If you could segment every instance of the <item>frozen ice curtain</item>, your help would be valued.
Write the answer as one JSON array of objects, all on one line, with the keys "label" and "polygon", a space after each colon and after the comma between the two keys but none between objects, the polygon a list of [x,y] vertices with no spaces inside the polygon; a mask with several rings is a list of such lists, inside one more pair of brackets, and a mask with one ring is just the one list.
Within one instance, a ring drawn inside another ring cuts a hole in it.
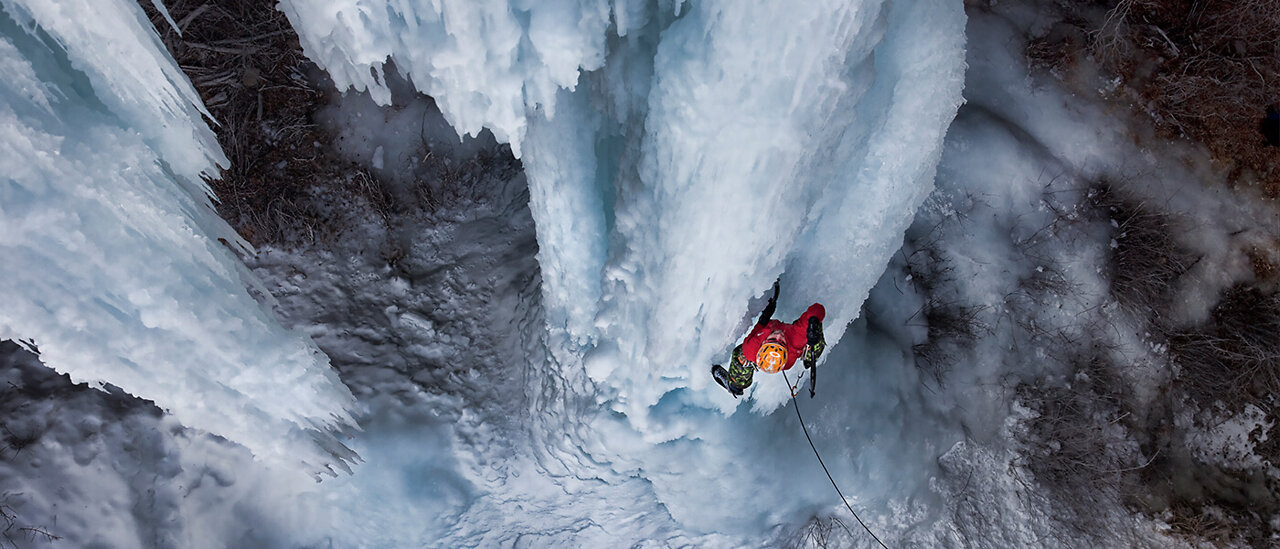
[{"label": "frozen ice curtain", "polygon": [[354,457],[333,435],[354,423],[348,412],[354,399],[309,338],[286,330],[249,295],[245,285],[254,283],[230,248],[248,246],[215,214],[202,176],[215,176],[227,162],[202,116],[203,106],[136,3],[130,0],[3,0],[0,16],[0,61],[6,77],[0,81],[0,173],[0,292],[9,297],[0,311],[0,337],[35,342],[45,364],[80,381],[111,384],[168,410],[189,426],[207,430],[247,446],[261,459],[318,474],[343,470]]},{"label": "frozen ice curtain", "polygon": [[[965,20],[960,3],[905,0],[848,2],[506,1],[385,2],[381,0],[285,0],[281,5],[299,32],[304,49],[344,89],[366,90],[383,103],[391,101],[385,75],[387,59],[422,92],[434,97],[460,135],[489,129],[524,161],[537,228],[549,328],[575,355],[587,351],[586,372],[612,393],[612,406],[643,426],[647,409],[672,390],[710,384],[705,365],[725,355],[745,326],[748,302],[783,273],[782,317],[820,300],[832,313],[827,341],[835,345],[886,265],[918,205],[930,191],[943,137],[961,101]],[[786,392],[763,385],[754,395],[759,410],[772,410],[784,402]],[[733,400],[707,397],[702,404],[729,409]]]}]

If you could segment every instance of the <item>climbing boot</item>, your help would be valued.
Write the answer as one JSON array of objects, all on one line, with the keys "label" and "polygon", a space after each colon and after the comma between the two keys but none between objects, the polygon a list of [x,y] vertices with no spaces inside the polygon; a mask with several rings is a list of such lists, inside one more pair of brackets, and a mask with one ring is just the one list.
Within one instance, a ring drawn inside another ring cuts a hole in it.
[{"label": "climbing boot", "polygon": [[742,395],[742,389],[737,388],[731,383],[728,371],[719,365],[713,365],[711,371],[716,382],[732,394],[736,398]]}]

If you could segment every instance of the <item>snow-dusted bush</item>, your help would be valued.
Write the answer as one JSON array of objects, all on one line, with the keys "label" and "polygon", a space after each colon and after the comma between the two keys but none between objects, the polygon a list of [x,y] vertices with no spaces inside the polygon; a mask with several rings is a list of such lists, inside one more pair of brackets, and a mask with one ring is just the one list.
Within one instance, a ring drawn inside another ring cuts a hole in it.
[{"label": "snow-dusted bush", "polygon": [[1138,474],[1151,462],[1138,447],[1132,430],[1135,402],[1130,388],[1116,372],[1121,366],[1108,358],[1105,349],[1094,353],[1075,356],[1071,363],[1071,370],[1063,379],[1047,378],[1020,385],[1017,390],[1018,402],[1032,412],[1021,433],[1024,449],[1023,464],[1043,487],[1063,495],[1060,500],[1067,504],[1082,535],[1097,535],[1096,520],[1102,518],[1098,510],[1140,489]]},{"label": "snow-dusted bush", "polygon": [[914,326],[924,328],[924,339],[912,346],[915,366],[935,383],[942,384],[952,366],[978,337],[990,331],[983,318],[984,306],[971,303],[956,288],[962,281],[957,279],[955,269],[942,249],[941,234],[954,227],[954,220],[943,220],[923,235],[909,235],[903,249],[911,251],[905,255],[903,269],[910,286],[923,297],[923,303],[907,321]]},{"label": "snow-dusted bush", "polygon": [[1112,228],[1108,264],[1111,281],[1111,295],[1122,305],[1132,311],[1143,313],[1153,313],[1159,317],[1166,313],[1171,300],[1174,282],[1188,270],[1195,260],[1173,237],[1179,225],[1171,216],[1140,200],[1125,197],[1115,184],[1101,180],[1089,193],[1090,202],[1106,217]]}]

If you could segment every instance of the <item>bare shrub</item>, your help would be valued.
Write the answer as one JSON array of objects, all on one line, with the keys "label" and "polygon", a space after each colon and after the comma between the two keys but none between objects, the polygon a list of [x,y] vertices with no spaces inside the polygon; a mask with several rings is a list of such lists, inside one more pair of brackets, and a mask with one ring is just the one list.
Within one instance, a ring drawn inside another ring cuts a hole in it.
[{"label": "bare shrub", "polygon": [[[1280,463],[1280,430],[1273,420],[1280,415],[1274,395],[1280,388],[1280,296],[1240,283],[1226,290],[1204,325],[1168,331],[1168,355],[1176,368],[1172,386],[1177,402],[1192,414],[1211,409],[1215,415],[1242,413],[1250,404],[1263,411],[1272,423],[1249,434],[1253,453],[1267,463]],[[1271,516],[1280,509],[1280,491],[1264,471],[1242,467],[1229,469],[1205,463],[1190,455],[1180,437],[1186,434],[1175,430],[1164,443],[1171,452],[1155,468],[1157,472],[1146,479],[1155,493],[1167,503],[1167,522],[1181,534],[1216,544],[1270,545],[1272,537]],[[1196,431],[1213,429],[1197,420]]]},{"label": "bare shrub", "polygon": [[811,548],[828,549],[847,546],[852,532],[847,525],[837,517],[813,517],[798,531],[790,539],[785,542],[784,546],[792,549]]},{"label": "bare shrub", "polygon": [[1134,92],[1135,105],[1146,110],[1162,133],[1171,137],[1187,137],[1206,144],[1215,157],[1232,168],[1232,181],[1259,178],[1268,197],[1280,195],[1280,157],[1266,146],[1257,128],[1267,106],[1280,100],[1275,89],[1280,77],[1280,2],[1269,0],[1122,0],[1109,12],[1101,27],[1094,30],[1093,50],[1107,69],[1123,78]]},{"label": "bare shrub", "polygon": [[[1063,20],[1050,26],[1044,34],[1030,37],[1027,43],[1025,53],[1028,67],[1046,69],[1061,81],[1078,68],[1085,54],[1089,51],[1090,35],[1085,29],[1089,28],[1087,13],[1078,14],[1067,11],[1062,13]],[[1081,8],[1087,9],[1087,3],[1082,3]]]},{"label": "bare shrub", "polygon": [[[30,431],[16,432],[12,429],[5,422],[0,422],[0,439],[4,444],[4,449],[11,452],[10,457],[16,457],[24,450],[40,440],[42,433],[35,431]],[[5,456],[1,452],[0,457]]]},{"label": "bare shrub", "polygon": [[915,317],[922,320],[927,330],[927,340],[912,347],[917,366],[932,377],[934,381],[940,383],[953,362],[957,359],[957,354],[967,348],[981,335],[989,331],[989,327],[981,320],[981,313],[987,308],[955,302],[944,301],[932,295]]},{"label": "bare shrub", "polygon": [[916,325],[926,327],[926,339],[912,347],[916,367],[940,385],[959,353],[970,347],[979,336],[988,332],[989,328],[983,321],[981,315],[985,307],[963,303],[946,289],[956,284],[951,265],[939,252],[936,241],[915,241],[915,245],[922,246],[906,258],[905,268],[913,286],[925,296],[925,304],[908,320]]},{"label": "bare shrub", "polygon": [[1164,502],[1164,509],[1146,509],[1170,526],[1174,532],[1194,541],[1219,546],[1273,547],[1275,537],[1272,518],[1280,508],[1275,491],[1265,472],[1253,470],[1228,470],[1196,460],[1179,447],[1173,446],[1169,455],[1163,455],[1146,471],[1143,480],[1157,501]]},{"label": "bare shrub", "polygon": [[1024,429],[1019,438],[1023,445],[1022,463],[1040,487],[1058,495],[1057,500],[1066,504],[1068,515],[1061,520],[1079,536],[1096,538],[1103,530],[1097,526],[1104,520],[1102,511],[1142,490],[1141,471],[1151,466],[1159,450],[1147,457],[1137,442],[1135,432],[1143,428],[1133,407],[1136,403],[1127,383],[1116,374],[1120,366],[1106,358],[1106,352],[1094,352],[1069,358],[1069,372],[1063,380],[1042,379],[1018,385],[1017,401],[1034,412],[1034,416],[1024,422]]},{"label": "bare shrub", "polygon": [[25,525],[20,522],[17,512],[11,504],[11,497],[15,495],[8,492],[0,494],[0,549],[18,549],[23,546],[18,545],[18,540],[53,542],[63,538],[53,534],[45,527]]},{"label": "bare shrub", "polygon": [[[1201,406],[1211,406],[1220,401],[1234,411],[1238,411],[1248,404],[1252,404],[1274,416],[1277,411],[1272,395],[1280,393],[1280,295],[1266,294],[1251,286],[1238,285],[1227,290],[1213,311],[1208,324],[1196,328],[1176,331],[1170,334],[1170,353],[1180,368],[1178,382],[1182,389]],[[1279,454],[1271,457],[1280,464]]]},{"label": "bare shrub", "polygon": [[[1030,67],[1046,68],[1062,81],[1075,80],[1077,86],[1097,91],[1150,118],[1160,137],[1187,138],[1204,144],[1233,184],[1258,187],[1267,197],[1280,197],[1280,157],[1264,140],[1258,128],[1268,106],[1280,104],[1280,32],[1280,3],[1273,0],[1056,0],[1053,5],[1060,20],[1049,27],[1047,32],[1028,41],[1025,52]],[[1084,58],[1097,62],[1108,82],[1098,82],[1090,69],[1081,70]]]},{"label": "bare shrub", "polygon": [[[1036,412],[1036,416],[1028,421],[1024,442],[1030,446],[1032,458],[1026,464],[1037,480],[1048,485],[1068,489],[1086,488],[1095,495],[1100,484],[1114,489],[1122,474],[1142,466],[1131,446],[1127,420],[1132,416],[1132,399],[1127,386],[1113,371],[1119,367],[1098,355],[1072,359],[1072,372],[1067,380],[1056,382],[1041,379],[1033,383],[1020,385],[1017,392],[1019,402]],[[1093,499],[1094,495],[1085,494],[1086,499]]]},{"label": "bare shrub", "polygon": [[448,154],[433,154],[424,137],[408,169],[414,172],[405,186],[390,186],[371,171],[335,157],[337,141],[315,123],[315,114],[334,96],[322,72],[304,56],[293,28],[273,0],[175,0],[167,4],[181,31],[181,35],[157,12],[150,1],[139,0],[168,49],[191,80],[215,120],[214,131],[231,165],[209,184],[218,198],[218,213],[254,245],[334,242],[369,213],[390,230],[394,219],[412,211],[431,211],[467,198],[473,190],[496,177],[508,179],[522,168],[506,146],[484,147],[472,157],[456,158]]},{"label": "bare shrub", "polygon": [[1172,298],[1173,283],[1196,263],[1191,255],[1173,239],[1177,226],[1172,218],[1143,202],[1124,197],[1112,184],[1102,181],[1089,192],[1089,201],[1106,215],[1112,227],[1108,265],[1111,277],[1110,292],[1117,302],[1131,311],[1154,314],[1157,320],[1166,312]]},{"label": "bare shrub", "polygon": [[417,168],[418,176],[412,186],[418,208],[429,211],[473,198],[474,192],[489,182],[509,180],[522,170],[522,164],[512,155],[508,145],[481,148],[473,157],[455,158],[445,154],[436,154],[428,150],[424,139],[422,146],[424,162]]},{"label": "bare shrub", "polygon": [[1221,510],[1211,506],[1179,504],[1171,507],[1168,511],[1166,522],[1174,530],[1188,536],[1220,546],[1233,542],[1239,526],[1227,517]]},{"label": "bare shrub", "polygon": [[316,179],[342,173],[347,168],[330,157],[331,138],[317,127],[312,117],[326,97],[313,83],[310,76],[319,72],[302,54],[296,35],[283,13],[275,8],[275,2],[263,0],[176,0],[166,4],[181,31],[181,35],[156,11],[150,1],[139,1],[159,32],[163,42],[191,80],[214,119],[214,131],[231,164],[218,179],[209,182],[219,200],[218,211],[245,238],[255,244],[292,242],[337,237],[336,220],[330,211],[318,205],[310,189]]}]

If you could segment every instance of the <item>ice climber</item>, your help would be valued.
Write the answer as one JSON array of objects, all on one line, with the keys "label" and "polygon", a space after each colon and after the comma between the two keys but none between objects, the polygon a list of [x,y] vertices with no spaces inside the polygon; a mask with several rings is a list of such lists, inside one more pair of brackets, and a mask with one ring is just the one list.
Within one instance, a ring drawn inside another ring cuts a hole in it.
[{"label": "ice climber", "polygon": [[810,397],[814,397],[816,382],[816,362],[825,348],[822,325],[825,314],[824,306],[815,302],[795,321],[789,324],[773,319],[780,284],[775,281],[773,288],[773,295],[745,340],[733,350],[728,370],[719,365],[712,365],[712,374],[716,381],[736,397],[752,384],[754,371],[758,369],[766,373],[775,373],[789,369],[799,357],[810,374]]}]

